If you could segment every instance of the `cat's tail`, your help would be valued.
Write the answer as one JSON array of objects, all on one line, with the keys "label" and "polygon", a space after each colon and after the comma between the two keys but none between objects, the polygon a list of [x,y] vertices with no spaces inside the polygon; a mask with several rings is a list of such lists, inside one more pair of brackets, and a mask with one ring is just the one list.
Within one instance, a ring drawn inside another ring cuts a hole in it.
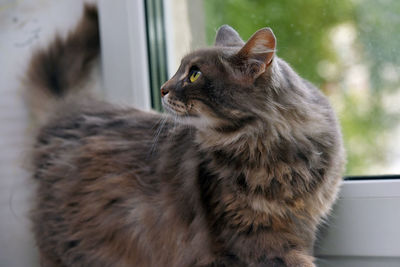
[{"label": "cat's tail", "polygon": [[87,94],[83,88],[86,88],[87,82],[92,70],[93,64],[98,57],[100,50],[100,44],[97,6],[86,4],[84,10],[83,15],[75,28],[64,38],[57,34],[53,40],[47,47],[40,49],[33,54],[28,66],[28,69],[24,78],[24,84],[27,102],[34,118],[37,123],[42,124],[51,114],[54,108],[69,98]]}]

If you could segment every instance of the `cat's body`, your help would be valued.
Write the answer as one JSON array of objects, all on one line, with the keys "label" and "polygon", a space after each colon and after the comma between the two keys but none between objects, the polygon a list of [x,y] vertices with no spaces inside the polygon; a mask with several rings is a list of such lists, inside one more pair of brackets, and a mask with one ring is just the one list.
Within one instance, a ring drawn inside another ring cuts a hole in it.
[{"label": "cat's body", "polygon": [[[39,182],[37,205],[33,211],[34,228],[43,266],[312,266],[312,250],[316,229],[322,217],[327,214],[337,194],[343,166],[343,152],[341,138],[335,117],[328,103],[318,90],[297,75],[285,62],[274,56],[275,39],[269,30],[260,30],[244,46],[230,27],[223,26],[217,36],[216,47],[197,51],[186,57],[176,75],[162,87],[164,106],[176,115],[171,116],[119,108],[91,99],[77,101],[69,90],[81,80],[73,77],[55,53],[75,49],[99,51],[90,39],[94,34],[78,34],[83,31],[97,31],[94,8],[87,8],[86,15],[72,37],[38,53],[33,59],[28,77],[32,87],[32,97],[40,93],[50,98],[54,88],[64,78],[72,83],[67,87],[56,87],[60,94],[52,99],[59,105],[54,116],[41,128],[34,151],[34,176]],[[86,58],[77,52],[68,58],[68,62],[80,60],[81,75],[89,68],[97,52],[91,53]],[[259,39],[263,39],[270,50],[250,59]],[[79,45],[71,46],[74,38],[80,40]]]}]

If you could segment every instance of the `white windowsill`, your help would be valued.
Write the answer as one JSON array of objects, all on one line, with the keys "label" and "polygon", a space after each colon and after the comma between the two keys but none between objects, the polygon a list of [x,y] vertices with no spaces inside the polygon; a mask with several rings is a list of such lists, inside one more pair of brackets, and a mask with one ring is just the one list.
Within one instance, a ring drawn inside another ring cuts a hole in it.
[{"label": "white windowsill", "polygon": [[[332,214],[329,218],[328,227],[322,227],[320,235],[320,239],[317,243],[315,253],[318,258],[323,258],[319,266],[349,266],[355,267],[375,263],[371,266],[379,267],[400,266],[400,180],[392,179],[394,180],[374,180],[344,181],[339,199],[335,206]],[[392,262],[398,265],[391,265]],[[346,261],[349,265],[345,265]],[[337,262],[335,265],[331,264]]]}]

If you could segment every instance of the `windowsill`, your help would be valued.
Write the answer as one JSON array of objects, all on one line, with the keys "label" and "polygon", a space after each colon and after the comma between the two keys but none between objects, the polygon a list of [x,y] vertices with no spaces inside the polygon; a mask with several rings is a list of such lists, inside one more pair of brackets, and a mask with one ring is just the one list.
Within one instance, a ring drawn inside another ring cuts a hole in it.
[{"label": "windowsill", "polygon": [[332,263],[340,259],[342,263],[345,258],[350,262],[357,259],[361,263],[348,266],[367,266],[365,265],[360,265],[364,258],[367,263],[373,256],[381,265],[374,266],[393,266],[384,264],[396,258],[398,264],[400,261],[400,248],[399,244],[400,236],[400,180],[393,176],[388,179],[377,179],[378,177],[374,179],[349,179],[344,181],[338,201],[334,207],[333,212],[328,219],[328,224],[322,227],[319,239],[316,245],[315,253],[317,257],[325,259],[318,266],[343,266]]}]

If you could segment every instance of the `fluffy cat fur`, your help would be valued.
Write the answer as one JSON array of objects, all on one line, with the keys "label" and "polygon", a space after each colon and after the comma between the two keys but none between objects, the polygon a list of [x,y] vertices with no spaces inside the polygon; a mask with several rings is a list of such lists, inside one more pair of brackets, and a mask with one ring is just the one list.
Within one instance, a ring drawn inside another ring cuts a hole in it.
[{"label": "fluffy cat fur", "polygon": [[[344,155],[338,123],[326,98],[311,84],[297,75],[289,65],[275,55],[276,39],[269,28],[260,29],[245,43],[231,27],[223,26],[218,30],[215,46],[193,52],[186,56],[175,76],[162,86],[163,104],[169,115],[117,107],[79,94],[88,74],[100,51],[97,12],[94,6],[86,6],[84,14],[77,26],[66,38],[57,37],[48,47],[33,54],[26,77],[30,104],[39,121],[45,121],[39,130],[33,154],[33,176],[38,184],[37,201],[32,211],[33,226],[42,266],[268,266],[313,266],[312,248],[317,228],[323,217],[327,215],[337,195],[343,169]],[[197,81],[191,82],[189,76],[194,73],[199,74]]]}]

